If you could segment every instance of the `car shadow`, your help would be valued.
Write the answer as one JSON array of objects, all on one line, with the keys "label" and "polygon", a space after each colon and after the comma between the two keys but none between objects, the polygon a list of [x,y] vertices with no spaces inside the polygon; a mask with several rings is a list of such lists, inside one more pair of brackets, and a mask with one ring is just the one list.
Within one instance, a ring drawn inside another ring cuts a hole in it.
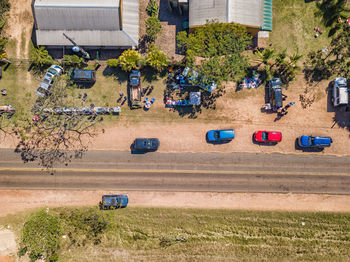
[{"label": "car shadow", "polygon": [[217,145],[227,144],[231,142],[233,140],[226,141],[228,140],[224,141],[212,141],[208,140],[208,138],[206,135],[206,141],[208,144]]},{"label": "car shadow", "polygon": [[130,147],[130,150],[131,154],[137,154],[142,155],[148,153],[145,151],[141,151],[135,150],[133,143]]},{"label": "car shadow", "polygon": [[298,138],[296,138],[295,141],[295,149],[303,152],[312,152],[310,153],[315,152],[313,153],[317,152],[321,152],[325,149],[324,148],[314,147],[301,147],[298,142]]}]

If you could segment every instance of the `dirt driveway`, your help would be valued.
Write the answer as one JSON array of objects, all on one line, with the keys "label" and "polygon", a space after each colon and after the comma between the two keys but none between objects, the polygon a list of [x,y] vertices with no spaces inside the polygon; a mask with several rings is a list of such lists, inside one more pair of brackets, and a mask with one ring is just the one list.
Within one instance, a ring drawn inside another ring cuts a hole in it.
[{"label": "dirt driveway", "polygon": [[[150,207],[189,208],[222,208],[235,209],[258,210],[274,210],[297,211],[319,211],[342,212],[350,212],[350,196],[336,195],[293,194],[274,194],[252,193],[217,193],[195,192],[155,192],[129,191],[129,206]],[[43,191],[37,190],[0,190],[0,205],[1,207],[0,216],[4,216],[25,210],[43,207],[74,206],[93,206],[98,205],[102,195],[108,193],[114,193],[105,191],[81,191],[59,190],[47,190]]]}]

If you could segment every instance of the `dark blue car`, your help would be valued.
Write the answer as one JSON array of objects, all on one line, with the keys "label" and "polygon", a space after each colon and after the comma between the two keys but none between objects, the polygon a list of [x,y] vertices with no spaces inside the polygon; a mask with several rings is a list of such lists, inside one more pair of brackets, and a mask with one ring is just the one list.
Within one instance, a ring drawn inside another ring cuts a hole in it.
[{"label": "dark blue car", "polygon": [[330,137],[312,136],[303,135],[298,138],[298,143],[300,147],[305,147],[303,148],[312,147],[322,148],[331,146],[332,140]]},{"label": "dark blue car", "polygon": [[102,196],[102,200],[100,203],[100,209],[105,209],[103,210],[110,209],[125,208],[128,204],[128,194],[107,194]]},{"label": "dark blue car", "polygon": [[208,131],[207,136],[208,143],[209,142],[228,142],[235,138],[235,133],[233,129],[225,129],[223,130],[212,130]]}]

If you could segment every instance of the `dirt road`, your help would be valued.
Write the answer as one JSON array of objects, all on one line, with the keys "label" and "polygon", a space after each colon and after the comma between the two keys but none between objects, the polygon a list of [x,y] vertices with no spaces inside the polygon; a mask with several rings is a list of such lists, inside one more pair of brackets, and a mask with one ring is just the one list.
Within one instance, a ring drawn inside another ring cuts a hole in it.
[{"label": "dirt road", "polygon": [[[258,210],[274,210],[297,211],[321,211],[344,212],[350,212],[350,196],[334,195],[293,194],[230,193],[174,192],[150,192],[135,191],[128,192],[130,201],[128,206],[183,208],[222,208],[235,209]],[[103,194],[116,192],[102,191],[80,191],[58,190],[0,190],[0,205],[1,207],[0,216],[4,216],[25,210],[43,207],[74,206],[97,206],[100,199]]]}]

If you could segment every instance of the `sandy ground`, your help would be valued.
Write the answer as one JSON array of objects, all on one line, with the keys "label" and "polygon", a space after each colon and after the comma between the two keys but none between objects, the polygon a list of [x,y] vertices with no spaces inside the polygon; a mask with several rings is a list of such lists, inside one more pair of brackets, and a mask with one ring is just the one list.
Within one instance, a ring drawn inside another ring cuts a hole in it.
[{"label": "sandy ground", "polygon": [[[132,191],[127,193],[129,194],[129,206],[148,207],[190,208],[221,208],[234,209],[259,210],[309,211],[350,212],[350,196],[340,195],[293,194],[274,194],[252,193],[217,193],[195,192],[154,192]],[[43,191],[37,190],[0,190],[0,205],[1,207],[0,216],[4,216],[25,210],[43,207],[74,206],[97,206],[103,194],[116,192],[102,191],[80,191],[58,190],[47,190]]]},{"label": "sandy ground", "polygon": [[31,6],[31,1],[27,0],[10,0],[10,4],[11,6],[9,14],[8,27],[6,31],[9,36],[10,40],[14,40],[16,45],[14,54],[9,54],[10,57],[21,58],[27,59],[29,51],[29,40],[31,36],[33,24],[33,20]]},{"label": "sandy ground", "polygon": [[14,261],[11,256],[14,256],[17,252],[17,247],[15,239],[16,239],[15,235],[12,231],[0,227],[0,262]]}]

